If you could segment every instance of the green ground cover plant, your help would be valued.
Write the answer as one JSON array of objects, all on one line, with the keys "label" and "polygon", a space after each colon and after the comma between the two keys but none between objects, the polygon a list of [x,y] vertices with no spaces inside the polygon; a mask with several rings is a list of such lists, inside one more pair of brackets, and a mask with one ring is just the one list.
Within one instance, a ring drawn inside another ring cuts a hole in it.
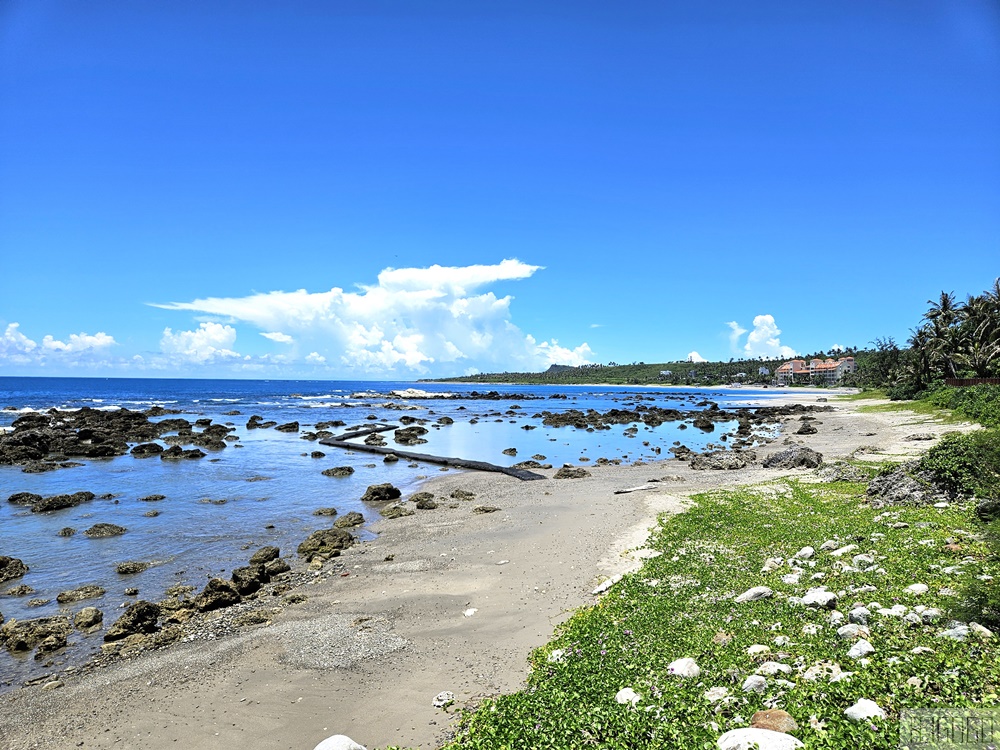
[{"label": "green ground cover plant", "polygon": [[[941,636],[952,624],[936,612],[953,606],[962,581],[1000,572],[982,539],[969,531],[971,510],[966,506],[872,508],[864,502],[864,483],[818,483],[789,479],[762,486],[702,494],[683,514],[663,517],[648,546],[661,554],[612,587],[595,606],[579,611],[561,627],[555,640],[532,656],[533,670],[525,690],[485,701],[478,709],[465,715],[450,750],[517,748],[715,748],[718,737],[729,729],[748,726],[755,711],[776,706],[790,713],[799,726],[792,732],[810,748],[898,748],[898,716],[901,709],[934,706],[996,706],[1000,679],[997,639],[970,633],[963,642]],[[837,633],[849,621],[833,613],[847,614],[857,602],[869,609],[866,639],[875,650],[862,660],[847,655],[857,640]],[[844,711],[862,697],[873,700],[884,710],[887,718],[855,722],[845,717]],[[802,605],[799,601],[814,586],[836,593],[835,610]],[[697,677],[677,677],[668,666],[682,658],[693,658],[701,671]],[[737,604],[736,596],[756,586],[770,587],[771,597]],[[744,692],[744,682],[755,673],[764,673],[764,692]],[[615,696],[626,687],[636,692],[637,702],[618,703]],[[840,553],[820,549],[827,540],[854,548]],[[922,595],[907,589],[916,582],[929,587]],[[807,545],[816,551],[794,558]]]}]

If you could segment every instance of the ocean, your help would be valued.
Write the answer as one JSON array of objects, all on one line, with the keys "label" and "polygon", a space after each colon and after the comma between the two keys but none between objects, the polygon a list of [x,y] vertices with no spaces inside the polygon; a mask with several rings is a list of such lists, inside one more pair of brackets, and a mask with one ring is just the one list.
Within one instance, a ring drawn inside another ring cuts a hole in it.
[{"label": "ocean", "polygon": [[[127,587],[139,588],[139,598],[158,601],[169,586],[183,582],[201,589],[208,578],[228,575],[262,545],[276,545],[290,561],[298,544],[313,531],[330,525],[332,518],[313,515],[318,508],[335,507],[340,515],[355,509],[369,521],[377,520],[378,512],[359,501],[367,486],[391,481],[407,496],[442,469],[432,464],[384,463],[381,456],[322,446],[295,433],[245,428],[252,414],[281,424],[297,421],[304,432],[320,421],[342,420],[349,426],[370,425],[373,420],[399,425],[402,415],[428,420],[427,444],[401,449],[508,465],[539,455],[557,468],[565,463],[585,466],[601,457],[629,462],[664,459],[676,440],[698,452],[735,424],[720,424],[713,434],[667,422],[655,428],[639,423],[595,431],[542,425],[538,412],[651,406],[695,410],[708,399],[723,408],[762,405],[776,392],[750,389],[706,390],[612,386],[495,386],[399,382],[32,378],[0,377],[0,432],[25,413],[53,409],[145,410],[156,405],[182,413],[161,418],[209,419],[234,426],[239,440],[198,460],[166,461],[125,456],[80,461],[84,465],[36,474],[24,473],[19,466],[0,466],[0,554],[21,559],[31,568],[24,577],[0,584],[0,611],[8,621],[72,613],[90,604],[105,611],[105,626],[115,619],[121,606],[138,598],[124,593]],[[10,495],[24,491],[46,496],[88,490],[99,497],[76,507],[41,514],[6,501]],[[37,670],[30,657],[0,653],[0,690],[10,689]],[[58,593],[93,583],[107,590],[102,597],[64,605],[55,601]],[[79,661],[102,644],[99,631],[68,651],[63,663]],[[101,521],[127,528],[122,536],[92,539],[81,532]],[[397,398],[390,391],[410,388],[457,395],[453,399]],[[117,575],[116,564],[128,561],[153,562],[154,566],[136,575]],[[355,473],[342,479],[323,476],[322,469],[351,465]],[[15,597],[7,592],[24,583],[34,591]],[[483,400],[473,395],[499,391],[503,398]],[[362,539],[374,535],[365,525],[356,531]],[[155,502],[139,500],[152,494],[166,496]],[[444,415],[455,423],[434,425]],[[316,450],[327,454],[321,458],[309,457]],[[68,527],[78,533],[60,535]]]}]

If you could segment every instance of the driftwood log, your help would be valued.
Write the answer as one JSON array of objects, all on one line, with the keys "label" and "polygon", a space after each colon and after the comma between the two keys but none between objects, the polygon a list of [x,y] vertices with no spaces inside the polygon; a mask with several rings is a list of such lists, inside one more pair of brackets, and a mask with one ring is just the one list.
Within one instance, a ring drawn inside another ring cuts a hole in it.
[{"label": "driftwood log", "polygon": [[373,446],[349,441],[375,433],[398,429],[397,425],[375,424],[368,427],[354,429],[339,435],[320,440],[320,444],[325,446],[382,455],[392,454],[407,460],[464,469],[502,473],[526,481],[546,478],[545,476],[525,469],[454,457],[447,457],[400,450],[384,446]]}]

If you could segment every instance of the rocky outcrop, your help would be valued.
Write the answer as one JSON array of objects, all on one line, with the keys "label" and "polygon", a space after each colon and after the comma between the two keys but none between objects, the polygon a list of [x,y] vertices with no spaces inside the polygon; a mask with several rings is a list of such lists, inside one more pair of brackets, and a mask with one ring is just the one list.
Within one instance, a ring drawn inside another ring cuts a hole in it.
[{"label": "rocky outcrop", "polygon": [[208,455],[201,450],[196,448],[184,450],[178,445],[174,445],[159,454],[162,461],[178,460],[188,459],[186,460],[199,459]]},{"label": "rocky outcrop", "polygon": [[919,472],[919,464],[914,461],[899,467],[889,473],[878,476],[870,481],[866,493],[870,505],[877,509],[888,505],[924,505],[933,503],[939,499],[932,483],[932,475]]},{"label": "rocky outcrop", "polygon": [[122,535],[127,532],[126,528],[115,524],[107,523],[96,523],[82,533],[91,538],[105,538]]},{"label": "rocky outcrop", "polygon": [[341,551],[348,549],[353,544],[354,539],[349,532],[339,528],[333,528],[319,530],[313,533],[297,547],[297,553],[308,560],[316,556],[334,557],[340,555]]},{"label": "rocky outcrop", "polygon": [[109,628],[104,636],[104,642],[110,642],[117,641],[136,634],[150,634],[159,631],[157,623],[161,613],[161,609],[159,605],[148,601],[140,600],[129,606],[127,610]]},{"label": "rocky outcrop", "polygon": [[401,445],[415,445],[429,442],[421,437],[429,432],[427,429],[418,425],[413,425],[408,427],[395,430],[394,435],[395,442]]},{"label": "rocky outcrop", "polygon": [[269,545],[263,547],[258,550],[250,557],[249,562],[252,565],[264,565],[269,562],[276,559],[280,556],[280,549],[275,546]]},{"label": "rocky outcrop", "polygon": [[72,590],[62,592],[57,595],[57,602],[62,604],[75,602],[91,598],[101,597],[106,593],[105,589],[95,584],[88,584]]},{"label": "rocky outcrop", "polygon": [[554,474],[554,479],[574,479],[583,478],[591,476],[590,472],[580,467],[564,466]]},{"label": "rocky outcrop", "polygon": [[20,621],[16,620],[10,620],[0,627],[0,642],[10,653],[27,652],[33,650],[45,641],[49,641],[51,645],[56,642],[61,642],[65,646],[67,637],[72,631],[72,626],[68,617],[60,615]]},{"label": "rocky outcrop", "polygon": [[31,506],[31,511],[34,513],[50,512],[67,508],[75,507],[94,499],[95,495],[93,492],[85,491],[82,491],[70,494],[61,494],[43,498],[35,502]]},{"label": "rocky outcrop", "polygon": [[164,450],[162,446],[157,443],[142,443],[135,446],[130,450],[130,454],[138,458],[145,458],[160,454]]},{"label": "rocky outcrop", "polygon": [[120,575],[133,575],[143,572],[153,566],[153,562],[133,561],[119,563],[116,567],[116,572]]},{"label": "rocky outcrop", "polygon": [[29,570],[28,566],[20,559],[8,556],[0,556],[0,583],[1,583],[21,577],[26,574]]},{"label": "rocky outcrop", "polygon": [[253,593],[259,590],[262,586],[270,581],[270,577],[266,571],[265,566],[261,564],[256,564],[234,569],[232,573],[232,580],[233,584],[240,595],[245,596]]},{"label": "rocky outcrop", "polygon": [[401,497],[401,491],[390,483],[384,483],[375,485],[370,485],[360,499],[364,502],[390,502]]},{"label": "rocky outcrop", "polygon": [[231,606],[240,602],[242,598],[237,588],[232,582],[217,578],[212,578],[201,593],[193,599],[194,606],[201,612],[205,612]]},{"label": "rocky outcrop", "polygon": [[336,529],[352,528],[363,524],[365,520],[363,515],[359,512],[355,511],[351,511],[341,517],[333,524]]},{"label": "rocky outcrop", "polygon": [[410,516],[415,514],[415,511],[401,504],[395,504],[382,509],[380,512],[383,517],[389,519],[394,519],[406,516]]},{"label": "rocky outcrop", "polygon": [[349,466],[341,466],[337,467],[333,467],[323,470],[322,475],[330,477],[341,478],[349,476],[354,473],[354,469]]},{"label": "rocky outcrop", "polygon": [[285,423],[286,424],[277,425],[274,429],[279,432],[290,433],[294,433],[299,431],[299,423],[296,421]]},{"label": "rocky outcrop", "polygon": [[803,446],[795,446],[769,456],[763,463],[764,468],[780,468],[784,469],[803,468],[818,468],[822,463],[823,459],[822,454]]},{"label": "rocky outcrop", "polygon": [[697,470],[737,470],[749,466],[756,461],[756,453],[752,451],[714,451],[703,454],[695,455],[690,462],[691,468]]},{"label": "rocky outcrop", "polygon": [[103,623],[103,612],[97,608],[92,606],[88,606],[83,608],[73,616],[73,623],[77,630],[85,632],[91,632]]}]

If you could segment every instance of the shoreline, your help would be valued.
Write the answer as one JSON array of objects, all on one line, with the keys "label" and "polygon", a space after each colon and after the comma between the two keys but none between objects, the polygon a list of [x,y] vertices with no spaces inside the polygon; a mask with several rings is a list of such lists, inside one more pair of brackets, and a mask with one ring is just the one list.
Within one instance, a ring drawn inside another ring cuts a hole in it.
[{"label": "shoreline", "polygon": [[[315,579],[298,588],[310,599],[276,614],[274,625],[244,630],[224,640],[182,643],[65,680],[61,689],[22,688],[3,696],[0,736],[12,750],[35,747],[163,747],[167,746],[309,748],[331,734],[347,734],[365,746],[437,747],[455,716],[432,707],[436,693],[452,690],[458,707],[474,705],[479,698],[520,688],[528,672],[528,653],[549,641],[556,626],[580,607],[595,602],[591,592],[601,580],[641,564],[641,556],[624,554],[640,546],[661,512],[681,512],[688,496],[717,487],[750,484],[797,472],[756,467],[734,471],[694,471],[686,464],[672,460],[642,465],[586,466],[591,478],[521,483],[506,476],[448,472],[427,481],[421,489],[446,497],[457,487],[474,492],[475,501],[442,501],[440,509],[374,524],[379,538],[356,545],[337,560],[348,574]],[[860,414],[853,403],[833,402],[836,411],[822,414],[819,433],[794,439],[835,460],[873,442],[895,459],[926,447],[903,441],[918,417],[907,412]],[[661,479],[653,489],[615,496],[614,490],[638,486],[653,478]],[[785,402],[814,403],[817,395],[796,389]],[[957,427],[922,423],[920,429],[938,434]],[[781,438],[757,453],[764,455],[785,448]],[[493,513],[472,513],[477,504],[501,508]]]}]

